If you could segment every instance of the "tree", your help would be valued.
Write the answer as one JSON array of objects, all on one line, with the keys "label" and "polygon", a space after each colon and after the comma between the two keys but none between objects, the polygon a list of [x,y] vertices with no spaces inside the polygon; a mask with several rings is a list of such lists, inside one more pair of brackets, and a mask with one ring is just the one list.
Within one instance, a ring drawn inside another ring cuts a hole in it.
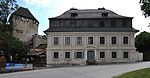
[{"label": "tree", "polygon": [[17,0],[0,0],[0,21],[2,21],[5,25],[7,21],[9,15],[19,7],[16,1]]},{"label": "tree", "polygon": [[26,55],[26,54],[29,50],[29,48],[27,44],[25,42],[19,41],[19,39],[14,38],[11,32],[7,27],[11,27],[10,26],[6,26],[9,24],[4,24],[0,23],[0,51],[4,51],[6,55],[11,56],[12,56],[13,60],[13,61],[17,62],[16,61],[18,62],[20,60],[21,62],[21,59],[18,60],[18,58],[20,58]]},{"label": "tree", "polygon": [[142,52],[144,57],[143,60],[148,61],[146,60],[150,60],[150,47],[149,49],[150,45],[150,33],[143,31],[145,32],[143,32],[136,36],[135,41],[135,46],[137,49],[137,51]]}]

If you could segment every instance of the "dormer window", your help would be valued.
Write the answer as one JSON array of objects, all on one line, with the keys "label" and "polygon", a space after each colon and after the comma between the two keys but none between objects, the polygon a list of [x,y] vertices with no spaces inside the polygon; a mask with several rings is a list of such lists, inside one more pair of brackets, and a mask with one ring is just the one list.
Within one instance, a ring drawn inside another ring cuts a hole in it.
[{"label": "dormer window", "polygon": [[71,17],[75,17],[79,15],[76,13],[71,13]]},{"label": "dormer window", "polygon": [[100,15],[103,17],[107,17],[108,16],[108,12],[105,12]]}]

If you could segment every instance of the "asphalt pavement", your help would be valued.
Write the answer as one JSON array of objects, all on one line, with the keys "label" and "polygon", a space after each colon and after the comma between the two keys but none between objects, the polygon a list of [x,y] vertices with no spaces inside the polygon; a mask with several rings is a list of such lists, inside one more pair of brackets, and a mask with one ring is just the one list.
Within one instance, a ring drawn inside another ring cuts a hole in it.
[{"label": "asphalt pavement", "polygon": [[138,63],[122,64],[118,64],[102,65],[91,65],[85,66],[69,67],[64,67],[60,68],[62,67],[56,68],[50,68],[38,70],[27,71],[19,72],[12,73],[0,74],[0,78],[111,78],[115,76],[120,75],[127,72],[140,69],[150,67],[150,62],[140,62]]}]

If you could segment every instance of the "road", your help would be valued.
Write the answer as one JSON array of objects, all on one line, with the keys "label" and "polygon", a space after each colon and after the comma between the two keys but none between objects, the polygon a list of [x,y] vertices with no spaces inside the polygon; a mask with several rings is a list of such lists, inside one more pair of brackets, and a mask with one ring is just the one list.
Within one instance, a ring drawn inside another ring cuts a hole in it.
[{"label": "road", "polygon": [[0,74],[0,78],[111,78],[115,76],[119,75],[123,73],[135,70],[139,70],[138,69],[150,67],[150,62],[141,62],[139,63],[125,64],[121,64],[105,65],[92,65],[86,66],[70,67],[54,68],[45,69],[39,70],[28,71],[20,72],[10,73],[4,74]]}]

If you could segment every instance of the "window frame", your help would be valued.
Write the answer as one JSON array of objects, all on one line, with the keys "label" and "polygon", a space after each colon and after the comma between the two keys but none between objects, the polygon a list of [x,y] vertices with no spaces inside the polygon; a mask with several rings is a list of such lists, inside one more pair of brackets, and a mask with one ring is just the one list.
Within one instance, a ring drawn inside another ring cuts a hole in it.
[{"label": "window frame", "polygon": [[[77,43],[75,44],[79,45],[82,45],[82,41],[83,41],[82,37],[76,37],[76,41]],[[79,40],[79,38],[80,38],[80,39]]]},{"label": "window frame", "polygon": [[117,58],[117,52],[112,52],[112,58]]},{"label": "window frame", "polygon": [[105,52],[100,52],[100,58],[105,58]]},{"label": "window frame", "polygon": [[[94,44],[94,37],[88,37],[88,45],[91,45]],[[90,40],[90,38],[92,39]],[[92,41],[91,41],[92,40]]]},{"label": "window frame", "polygon": [[76,54],[76,58],[83,58],[83,52],[76,52],[75,56]]},{"label": "window frame", "polygon": [[[127,52],[123,52],[123,58],[129,58],[129,52]],[[127,53],[127,57],[126,54],[126,53]]]},{"label": "window frame", "polygon": [[59,52],[53,52],[53,57],[54,59],[58,59],[59,57]]},{"label": "window frame", "polygon": [[[53,37],[53,44],[55,45],[59,45],[59,37],[55,36],[56,37]],[[55,42],[55,38],[58,38],[58,43],[56,40]]]},{"label": "window frame", "polygon": [[[129,37],[125,36],[123,38],[123,44],[129,44]],[[126,38],[128,39],[125,39]]]},{"label": "window frame", "polygon": [[[100,37],[100,44],[105,44],[105,37]],[[103,39],[102,38],[103,38]],[[101,40],[102,39],[102,40]]]},{"label": "window frame", "polygon": [[71,53],[69,52],[65,52],[65,58],[67,59],[71,58]]},{"label": "window frame", "polygon": [[111,37],[111,44],[115,45],[116,43],[117,45],[117,37]]},{"label": "window frame", "polygon": [[100,20],[99,23],[99,27],[105,27],[105,25],[104,20]]},{"label": "window frame", "polygon": [[[66,44],[64,45],[70,45],[71,43],[71,37],[67,37],[69,36],[65,37],[64,43]],[[67,40],[67,38],[68,38],[68,39]]]},{"label": "window frame", "polygon": [[111,21],[111,27],[116,27],[116,21],[117,20],[113,19]]}]

